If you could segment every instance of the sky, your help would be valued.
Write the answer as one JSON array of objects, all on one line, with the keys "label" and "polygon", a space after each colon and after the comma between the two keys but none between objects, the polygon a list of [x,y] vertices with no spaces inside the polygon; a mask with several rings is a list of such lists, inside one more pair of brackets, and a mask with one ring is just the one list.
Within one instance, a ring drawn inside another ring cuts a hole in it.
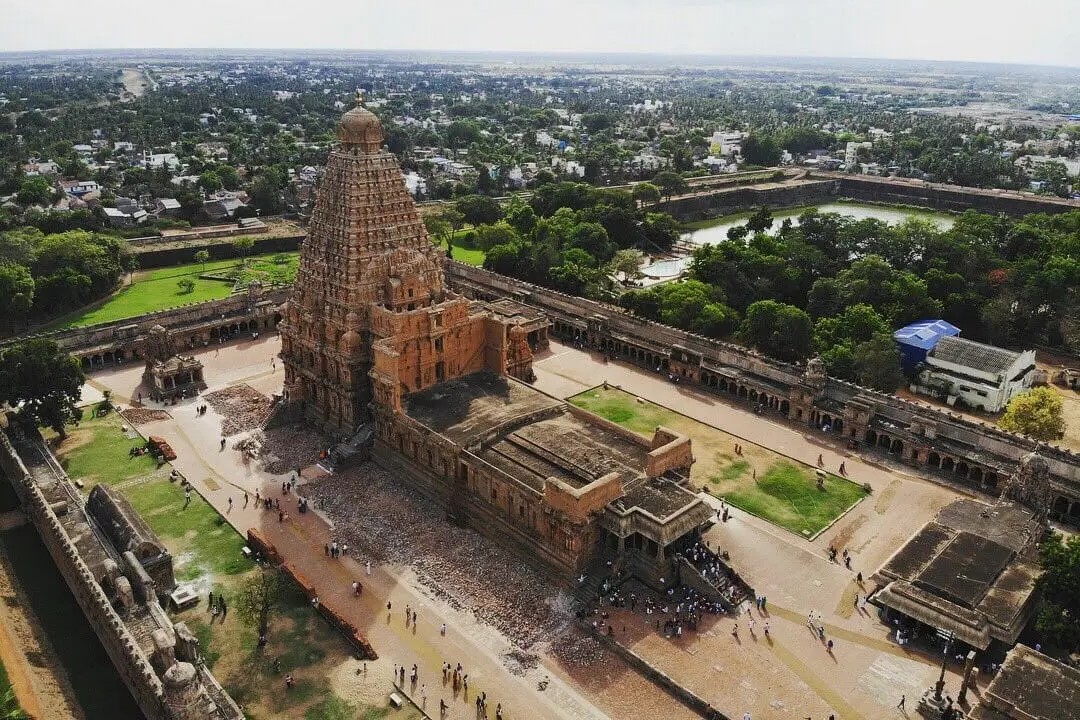
[{"label": "sky", "polygon": [[87,2],[0,0],[0,51],[125,48],[311,48],[519,51],[536,52],[611,52],[887,58],[1023,63],[1080,67],[1080,0],[773,0],[379,0],[94,0]]}]

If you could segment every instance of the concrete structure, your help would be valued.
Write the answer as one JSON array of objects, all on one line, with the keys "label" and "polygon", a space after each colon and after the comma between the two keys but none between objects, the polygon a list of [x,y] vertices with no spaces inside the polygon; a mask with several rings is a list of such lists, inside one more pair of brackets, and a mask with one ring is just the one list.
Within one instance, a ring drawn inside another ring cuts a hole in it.
[{"label": "concrete structure", "polygon": [[1034,349],[1018,353],[957,337],[944,336],[940,338],[926,355],[924,364],[919,367],[917,378],[911,390],[944,399],[950,405],[960,402],[979,411],[1000,412],[1012,398],[1031,387],[1036,368]]},{"label": "concrete structure", "polygon": [[1056,720],[1060,718],[1076,717],[1080,712],[1080,670],[1058,661],[1021,643],[1011,650],[991,682],[979,696],[979,700],[968,716],[973,720]]},{"label": "concrete structure", "polygon": [[879,588],[869,597],[872,603],[884,609],[886,621],[898,616],[915,629],[925,626],[944,633],[977,650],[986,650],[994,640],[1006,647],[1012,647],[1035,611],[1035,582],[1040,573],[1035,545],[1042,539],[1044,526],[1030,509],[1011,501],[989,505],[974,500],[960,499],[947,506],[898,551],[871,579]]}]

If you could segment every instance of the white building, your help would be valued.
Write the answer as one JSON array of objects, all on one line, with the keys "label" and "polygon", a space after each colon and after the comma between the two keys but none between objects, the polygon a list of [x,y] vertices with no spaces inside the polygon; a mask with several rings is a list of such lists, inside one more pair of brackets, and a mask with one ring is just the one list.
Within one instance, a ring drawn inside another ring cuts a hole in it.
[{"label": "white building", "polygon": [[152,169],[156,168],[167,167],[170,171],[174,171],[180,167],[181,163],[178,157],[173,153],[161,153],[159,154],[150,154],[144,157],[144,167]]},{"label": "white building", "polygon": [[999,412],[1017,395],[1031,387],[1036,368],[1034,349],[1019,353],[957,337],[942,337],[928,354],[912,391],[944,398],[950,406],[959,400],[971,408],[991,412]]},{"label": "white building", "polygon": [[427,194],[427,189],[426,180],[420,175],[413,171],[403,173],[403,177],[406,187],[410,194],[416,197],[422,196]]}]

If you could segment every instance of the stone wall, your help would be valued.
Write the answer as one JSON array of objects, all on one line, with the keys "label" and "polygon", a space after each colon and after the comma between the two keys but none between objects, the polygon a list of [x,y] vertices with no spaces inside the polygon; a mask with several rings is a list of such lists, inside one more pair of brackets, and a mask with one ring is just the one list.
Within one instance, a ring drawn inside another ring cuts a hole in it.
[{"label": "stone wall", "polygon": [[0,468],[11,483],[20,499],[24,511],[37,529],[42,540],[128,689],[147,718],[156,720],[170,718],[164,709],[165,693],[161,682],[147,659],[138,649],[138,645],[89,569],[40,490],[6,436],[0,431]]},{"label": "stone wall", "polygon": [[177,350],[182,352],[209,343],[230,333],[273,330],[279,319],[277,309],[287,296],[287,288],[252,288],[248,292],[238,293],[227,298],[166,309],[141,316],[88,326],[0,340],[0,352],[6,347],[30,338],[45,338],[56,342],[60,349],[84,360],[84,370],[140,358],[142,345],[152,327],[159,324],[169,329]]},{"label": "stone wall", "polygon": [[[194,240],[186,240],[180,245],[175,238],[157,238],[141,241],[137,245],[132,241],[130,248],[136,257],[141,269],[148,269],[173,266],[195,262],[194,254],[202,249],[210,253],[211,260],[222,260],[240,257],[240,252],[234,245],[232,240],[212,239],[207,237]],[[304,239],[304,234],[290,236],[260,237],[255,239],[252,249],[246,252],[247,256],[276,252],[288,252],[297,251]],[[250,235],[252,231],[241,231],[239,235]]]}]

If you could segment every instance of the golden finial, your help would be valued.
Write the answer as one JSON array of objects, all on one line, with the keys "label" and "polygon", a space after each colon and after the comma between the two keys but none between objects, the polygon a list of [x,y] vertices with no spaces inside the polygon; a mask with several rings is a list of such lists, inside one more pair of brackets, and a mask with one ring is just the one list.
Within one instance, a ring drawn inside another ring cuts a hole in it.
[{"label": "golden finial", "polygon": [[363,89],[357,88],[355,96],[356,107],[363,107]]}]

